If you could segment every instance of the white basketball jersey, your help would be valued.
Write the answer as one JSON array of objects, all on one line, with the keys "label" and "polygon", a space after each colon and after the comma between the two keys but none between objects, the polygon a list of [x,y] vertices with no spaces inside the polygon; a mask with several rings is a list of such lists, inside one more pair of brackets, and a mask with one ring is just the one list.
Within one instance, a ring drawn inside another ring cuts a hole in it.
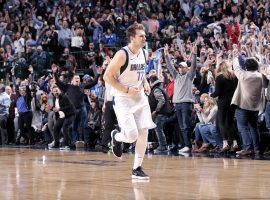
[{"label": "white basketball jersey", "polygon": [[[123,47],[127,52],[128,56],[128,63],[125,69],[122,66],[116,78],[121,84],[127,87],[140,87],[143,93],[142,81],[143,82],[145,76],[145,72],[146,64],[145,57],[142,47],[140,50],[138,54],[134,55],[127,46]],[[128,94],[114,89],[113,94],[113,96],[129,96]]]}]

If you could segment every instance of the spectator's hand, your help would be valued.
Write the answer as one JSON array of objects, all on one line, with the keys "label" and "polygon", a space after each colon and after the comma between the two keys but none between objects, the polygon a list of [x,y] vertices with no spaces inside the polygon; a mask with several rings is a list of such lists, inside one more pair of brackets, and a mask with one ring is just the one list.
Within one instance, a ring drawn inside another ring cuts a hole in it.
[{"label": "spectator's hand", "polygon": [[266,76],[267,76],[267,71],[265,67],[261,67],[260,69],[260,73],[261,73]]},{"label": "spectator's hand", "polygon": [[45,110],[51,110],[52,109],[52,105],[51,105],[47,103],[45,107]]},{"label": "spectator's hand", "polygon": [[168,44],[165,44],[164,47],[164,53],[165,55],[169,55],[169,48]]},{"label": "spectator's hand", "polygon": [[258,35],[258,41],[261,42],[262,42],[263,34],[263,32],[261,30]]},{"label": "spectator's hand", "polygon": [[219,51],[217,55],[217,59],[221,59],[223,55],[223,51],[221,51],[223,50]]},{"label": "spectator's hand", "polygon": [[192,47],[192,53],[196,55],[197,55],[197,42],[195,42]]},{"label": "spectator's hand", "polygon": [[102,107],[102,111],[104,114],[105,111],[105,107],[106,109],[105,102]]},{"label": "spectator's hand", "polygon": [[12,76],[16,75],[15,74],[15,67],[16,66],[12,67],[11,72]]},{"label": "spectator's hand", "polygon": [[194,108],[196,112],[201,112],[202,110],[201,106],[199,105],[201,104],[194,104]]},{"label": "spectator's hand", "polygon": [[58,108],[54,107],[53,110],[55,112],[59,112],[61,110]]},{"label": "spectator's hand", "polygon": [[91,93],[89,89],[85,89],[84,92],[85,95],[90,96]]},{"label": "spectator's hand", "polygon": [[233,56],[235,57],[239,56],[239,53],[237,44],[233,44]]},{"label": "spectator's hand", "polygon": [[33,73],[33,66],[31,65],[29,65],[28,71],[31,73]]}]

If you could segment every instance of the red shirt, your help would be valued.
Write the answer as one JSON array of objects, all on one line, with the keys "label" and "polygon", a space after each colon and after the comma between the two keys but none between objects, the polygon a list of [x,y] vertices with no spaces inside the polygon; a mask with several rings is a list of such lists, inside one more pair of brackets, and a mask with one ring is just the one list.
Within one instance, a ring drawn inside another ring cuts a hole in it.
[{"label": "red shirt", "polygon": [[173,97],[174,91],[174,81],[172,81],[168,83],[166,87],[166,91],[169,99],[171,101]]}]

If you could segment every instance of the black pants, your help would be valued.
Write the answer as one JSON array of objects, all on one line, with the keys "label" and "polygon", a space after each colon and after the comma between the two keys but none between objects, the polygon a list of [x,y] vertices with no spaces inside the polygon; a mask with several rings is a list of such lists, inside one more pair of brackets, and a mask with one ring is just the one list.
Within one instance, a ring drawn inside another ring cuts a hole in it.
[{"label": "black pants", "polygon": [[7,132],[5,131],[7,126],[7,122],[8,114],[1,116],[0,119],[0,144],[6,144],[7,140],[7,135],[5,133]]},{"label": "black pants", "polygon": [[111,101],[107,101],[105,104],[104,118],[105,122],[105,127],[104,131],[100,145],[107,147],[108,144],[111,140],[111,131],[114,130],[115,126],[114,126],[117,122],[117,120],[114,109],[113,108],[113,102]]},{"label": "black pants", "polygon": [[7,122],[7,130],[8,140],[8,144],[10,143],[14,143],[15,141],[15,133],[14,122],[14,118],[12,117],[8,117]]},{"label": "black pants", "polygon": [[54,130],[53,133],[56,146],[57,145],[59,145],[60,136],[61,130],[62,128],[62,132],[64,137],[64,144],[65,146],[69,146],[70,142],[70,136],[69,132],[70,128],[69,128],[72,124],[72,123],[74,116],[68,116],[70,117],[60,118],[56,119],[56,122],[54,126]]},{"label": "black pants", "polygon": [[35,139],[34,138],[34,131],[32,127],[31,128],[32,118],[33,116],[32,111],[28,111],[30,112],[20,113],[19,114],[18,123],[18,127],[21,132],[22,136],[24,134],[26,134],[22,132],[24,129],[24,124],[25,124],[27,131],[27,132],[26,136],[31,140]]},{"label": "black pants", "polygon": [[232,142],[232,141],[236,139],[236,129],[234,125],[234,119],[235,111],[235,107],[233,106],[227,105],[229,106],[224,106],[218,107],[217,118],[217,122],[218,128],[223,140],[228,140]]}]

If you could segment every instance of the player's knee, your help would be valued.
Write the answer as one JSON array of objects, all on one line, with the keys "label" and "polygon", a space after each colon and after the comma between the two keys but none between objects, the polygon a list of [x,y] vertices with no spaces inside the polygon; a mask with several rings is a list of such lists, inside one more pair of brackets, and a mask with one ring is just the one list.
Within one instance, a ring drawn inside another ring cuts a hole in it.
[{"label": "player's knee", "polygon": [[138,137],[138,131],[136,130],[132,130],[126,133],[128,138],[129,142],[132,143],[136,141]]}]

